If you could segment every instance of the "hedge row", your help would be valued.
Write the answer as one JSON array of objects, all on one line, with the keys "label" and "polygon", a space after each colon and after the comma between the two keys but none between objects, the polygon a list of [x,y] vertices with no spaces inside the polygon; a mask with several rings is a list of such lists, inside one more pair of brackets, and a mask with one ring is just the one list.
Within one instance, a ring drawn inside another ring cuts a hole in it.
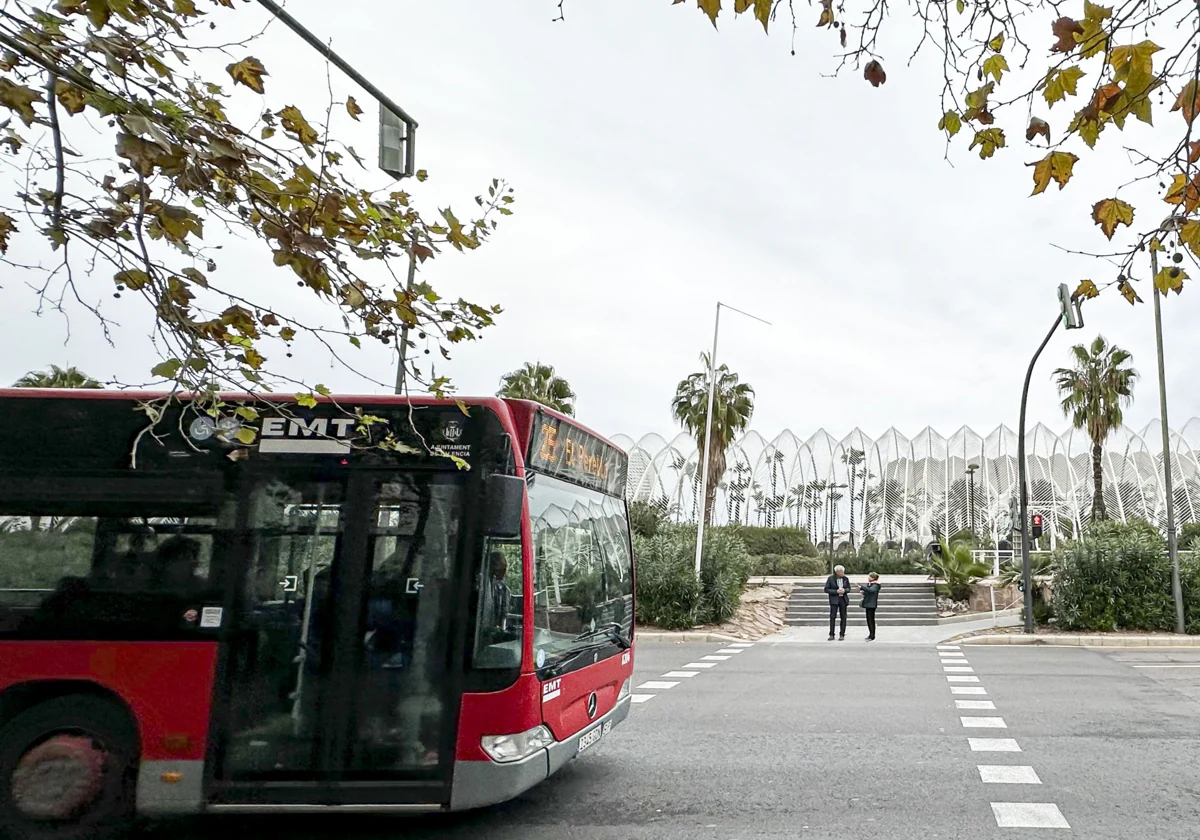
[{"label": "hedge row", "polygon": [[750,570],[750,558],[743,543],[736,534],[716,528],[705,535],[700,580],[696,581],[695,568],[696,533],[692,528],[660,524],[653,536],[634,535],[634,550],[637,563],[637,592],[636,609],[638,622],[666,629],[683,629],[702,624],[719,624],[731,618],[737,610]]}]

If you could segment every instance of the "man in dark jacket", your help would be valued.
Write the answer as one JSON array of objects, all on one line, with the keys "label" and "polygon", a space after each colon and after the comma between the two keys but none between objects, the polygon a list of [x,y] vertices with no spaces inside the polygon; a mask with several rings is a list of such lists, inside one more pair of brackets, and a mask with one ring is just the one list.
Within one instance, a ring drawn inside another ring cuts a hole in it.
[{"label": "man in dark jacket", "polygon": [[829,577],[825,583],[824,590],[829,597],[830,611],[829,640],[834,640],[835,620],[840,616],[840,629],[839,640],[844,640],[846,630],[850,583],[845,576],[845,570],[841,564],[834,567],[834,574]]}]

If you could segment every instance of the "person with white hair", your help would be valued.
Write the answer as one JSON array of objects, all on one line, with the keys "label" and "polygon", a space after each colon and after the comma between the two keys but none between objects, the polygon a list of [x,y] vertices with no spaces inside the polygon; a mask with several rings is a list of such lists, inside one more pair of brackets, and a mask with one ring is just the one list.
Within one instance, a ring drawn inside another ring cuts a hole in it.
[{"label": "person with white hair", "polygon": [[846,631],[850,584],[845,575],[845,568],[840,564],[834,567],[834,573],[830,575],[825,584],[824,590],[829,597],[830,610],[829,629],[829,640],[834,640],[835,623],[840,614],[840,633],[837,640],[844,640]]}]

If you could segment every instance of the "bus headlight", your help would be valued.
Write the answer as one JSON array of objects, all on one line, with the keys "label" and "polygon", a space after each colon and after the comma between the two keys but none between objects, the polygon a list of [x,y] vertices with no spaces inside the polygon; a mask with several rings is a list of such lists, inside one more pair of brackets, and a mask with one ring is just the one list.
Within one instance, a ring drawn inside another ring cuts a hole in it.
[{"label": "bus headlight", "polygon": [[631,694],[631,678],[627,678],[623,683],[619,693],[618,702]]},{"label": "bus headlight", "polygon": [[486,736],[481,737],[481,747],[494,762],[505,763],[521,760],[554,743],[554,739],[549,729],[542,724],[534,728],[521,733],[508,735]]}]

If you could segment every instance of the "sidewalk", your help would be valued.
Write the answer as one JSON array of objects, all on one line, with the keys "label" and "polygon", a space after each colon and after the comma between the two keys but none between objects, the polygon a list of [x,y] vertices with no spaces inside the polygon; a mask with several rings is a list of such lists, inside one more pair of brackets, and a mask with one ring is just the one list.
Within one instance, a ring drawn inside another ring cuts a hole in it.
[{"label": "sidewalk", "polygon": [[[1020,625],[1020,616],[1003,616],[994,621],[989,615],[986,619],[934,626],[878,626],[875,644],[898,644],[913,645],[936,644],[967,633]],[[775,634],[761,640],[759,644],[828,644],[828,629],[823,626],[810,627],[788,627]],[[861,627],[851,627],[845,643],[865,644],[865,629]]]},{"label": "sidewalk", "polygon": [[1041,634],[1029,635],[1018,633],[982,635],[960,639],[957,643],[967,645],[1023,645],[1089,647],[1155,647],[1200,648],[1200,636],[1183,636],[1171,634],[1141,635],[1117,634]]}]

